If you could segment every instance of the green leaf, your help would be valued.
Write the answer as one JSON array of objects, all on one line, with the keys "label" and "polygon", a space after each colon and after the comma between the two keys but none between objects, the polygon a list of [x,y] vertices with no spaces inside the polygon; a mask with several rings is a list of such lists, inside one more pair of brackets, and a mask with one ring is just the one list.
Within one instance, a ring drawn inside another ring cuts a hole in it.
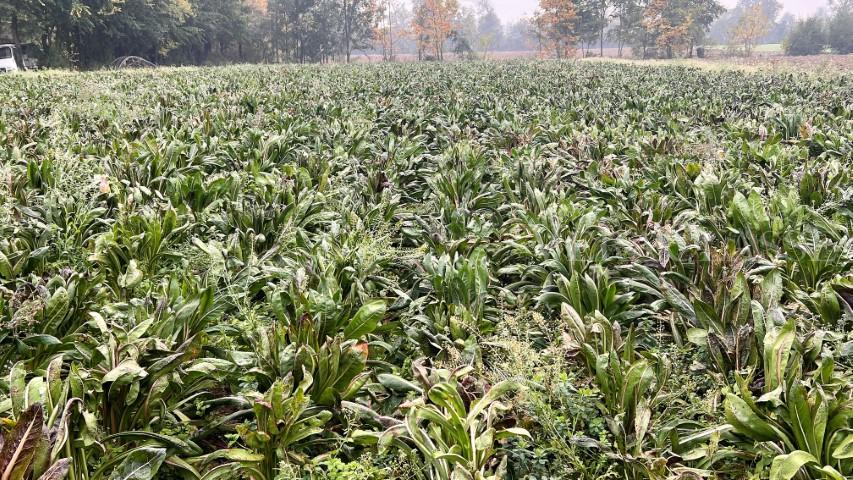
[{"label": "green leaf", "polygon": [[0,277],[10,280],[15,276],[15,273],[12,265],[7,256],[0,250]]},{"label": "green leaf", "polygon": [[700,346],[708,346],[708,330],[693,327],[687,330],[686,335],[689,342],[695,345]]},{"label": "green leaf", "polygon": [[727,422],[731,424],[737,432],[744,434],[757,441],[767,441],[776,440],[777,436],[771,426],[757,415],[744,400],[729,392],[726,396],[724,404],[725,413]]},{"label": "green leaf", "polygon": [[842,441],[838,445],[832,452],[832,457],[837,460],[848,459],[853,458],[853,433],[847,432],[844,436]]},{"label": "green leaf", "polygon": [[774,458],[771,467],[770,476],[770,480],[789,480],[794,477],[801,468],[808,464],[818,464],[817,459],[806,451],[798,450],[786,455],[780,455]]},{"label": "green leaf", "polygon": [[781,329],[772,329],[765,334],[764,347],[765,392],[769,392],[777,388],[784,378],[787,367],[792,345],[796,337],[794,319],[790,318]]},{"label": "green leaf", "polygon": [[386,312],[386,306],[384,301],[380,300],[376,300],[364,304],[357,312],[344,329],[344,336],[348,339],[357,339],[372,332],[378,326],[379,322],[384,316]]},{"label": "green leaf", "polygon": [[355,430],[350,433],[349,438],[358,445],[376,445],[379,441],[381,433],[372,431],[364,430]]},{"label": "green leaf", "polygon": [[136,378],[143,378],[147,376],[147,372],[134,360],[126,360],[122,362],[115,368],[103,376],[101,383],[104,384],[111,382],[115,382],[121,379],[123,383],[128,383]]},{"label": "green leaf", "polygon": [[778,305],[783,293],[782,279],[782,275],[778,270],[774,269],[768,273],[762,280],[761,285],[761,305],[767,310]]},{"label": "green leaf", "polygon": [[476,438],[474,443],[476,449],[480,451],[484,451],[492,448],[495,439],[494,436],[495,433],[493,428],[488,428],[481,434]]},{"label": "green leaf", "polygon": [[133,451],[124,460],[121,466],[115,469],[110,476],[110,480],[150,480],[154,478],[166,458],[166,448],[142,447]]},{"label": "green leaf", "polygon": [[202,463],[206,464],[214,460],[223,459],[231,461],[242,462],[255,463],[263,461],[265,457],[263,454],[256,453],[243,449],[230,448],[232,449],[220,449],[213,452],[202,457]]},{"label": "green leaf", "polygon": [[509,380],[504,380],[492,386],[492,388],[480,399],[472,403],[469,414],[468,414],[467,418],[469,422],[474,419],[486,408],[499,398],[513,391],[517,390],[521,387],[520,383]]},{"label": "green leaf", "polygon": [[136,260],[130,260],[125,273],[119,276],[118,281],[119,288],[127,289],[131,289],[139,284],[143,279],[143,272],[138,268]]},{"label": "green leaf", "polygon": [[817,469],[821,472],[830,480],[849,480],[849,477],[844,477],[841,473],[831,466],[825,465]]},{"label": "green leaf", "polygon": [[13,417],[18,417],[25,408],[26,386],[26,377],[27,371],[23,362],[19,362],[11,367],[9,385],[9,394],[11,398]]},{"label": "green leaf", "polygon": [[520,427],[512,427],[510,428],[502,429],[495,434],[495,439],[498,440],[515,437],[525,437],[532,440],[532,437],[528,430]]},{"label": "green leaf", "polygon": [[380,374],[376,377],[381,385],[389,390],[400,393],[413,392],[422,393],[423,391],[420,387],[396,375],[390,374]]},{"label": "green leaf", "polygon": [[691,324],[696,321],[696,314],[694,309],[687,297],[667,282],[662,281],[660,290],[664,298],[671,307],[685,318]]},{"label": "green leaf", "polygon": [[50,331],[58,323],[63,319],[68,312],[70,303],[70,297],[68,292],[64,287],[59,287],[52,295],[46,303],[45,322],[44,331]]},{"label": "green leaf", "polygon": [[63,363],[63,355],[61,354],[54,357],[50,362],[47,369],[46,379],[47,381],[47,391],[49,402],[50,409],[55,409],[61,407],[64,402],[63,389],[63,383],[61,377],[61,371]]},{"label": "green leaf", "polygon": [[201,475],[195,467],[190,464],[185,460],[175,455],[173,455],[166,458],[165,463],[179,469],[185,470],[191,474],[193,478],[201,478]]},{"label": "green leaf", "polygon": [[115,439],[120,438],[145,441],[146,440],[153,440],[164,446],[165,446],[187,452],[191,451],[192,447],[185,441],[177,437],[146,431],[126,431],[110,435],[104,438],[104,441],[114,440]]}]

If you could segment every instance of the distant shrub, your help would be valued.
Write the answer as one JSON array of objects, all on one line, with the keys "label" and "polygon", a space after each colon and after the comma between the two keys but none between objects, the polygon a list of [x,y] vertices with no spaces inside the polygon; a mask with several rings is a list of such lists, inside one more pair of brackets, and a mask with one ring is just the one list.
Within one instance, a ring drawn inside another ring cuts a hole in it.
[{"label": "distant shrub", "polygon": [[784,42],[784,48],[786,55],[796,56],[821,54],[826,42],[826,37],[821,20],[815,16],[798,22],[794,27]]},{"label": "distant shrub", "polygon": [[828,42],[833,52],[839,54],[846,54],[853,53],[853,11],[844,9],[838,9],[834,16],[830,19],[828,29]]}]

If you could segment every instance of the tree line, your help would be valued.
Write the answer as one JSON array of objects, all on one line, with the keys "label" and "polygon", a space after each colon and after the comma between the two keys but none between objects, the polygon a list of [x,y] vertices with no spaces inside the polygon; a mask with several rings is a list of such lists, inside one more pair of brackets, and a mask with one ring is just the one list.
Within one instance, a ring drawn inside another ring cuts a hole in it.
[{"label": "tree line", "polygon": [[604,55],[604,48],[613,48],[619,57],[629,52],[641,58],[703,55],[700,47],[723,37],[749,54],[759,41],[778,38],[791,32],[791,52],[814,51],[814,47],[802,48],[801,43],[820,44],[816,54],[828,47],[843,54],[850,51],[851,0],[833,0],[834,17],[796,23],[790,16],[779,16],[781,8],[777,0],[741,0],[734,9],[726,11],[717,0],[541,0],[534,15],[504,25],[488,0],[335,0],[0,0],[0,39],[30,46],[44,66],[90,68],[104,65],[122,56],[136,55],[161,64],[211,64],[245,62],[257,63],[350,61],[358,54],[391,61],[403,54],[415,55],[420,60],[444,60],[451,51],[454,57],[484,57],[495,50],[534,51],[559,58],[579,55]]},{"label": "tree line", "polygon": [[759,44],[782,44],[785,53],[792,55],[811,55],[825,52],[841,54],[853,53],[853,0],[830,0],[828,9],[820,9],[810,17],[799,20],[789,13],[782,13],[782,6],[778,0],[740,0],[736,6],[726,12],[711,26],[708,37],[710,41],[719,45],[727,45],[730,53],[750,56]]},{"label": "tree line", "polygon": [[663,58],[702,56],[706,45],[725,46],[727,54],[751,56],[758,45],[768,43],[781,43],[788,55],[807,55],[823,53],[847,54],[853,52],[853,0],[830,0],[830,9],[817,12],[815,16],[797,21],[791,14],[782,14],[782,6],[778,0],[739,0],[734,8],[726,10],[715,0],[540,0],[540,7],[534,18],[535,33],[540,48],[559,57],[575,55],[578,48],[584,56],[592,54],[596,45],[601,56],[607,41],[617,49],[616,56],[622,56],[625,47],[629,45],[634,56],[645,58]]},{"label": "tree line", "polygon": [[347,57],[356,49],[365,46],[372,38],[378,10],[375,0],[4,0],[0,5],[0,17],[8,19],[7,34],[16,43],[29,43],[37,47],[43,63],[52,66],[95,67],[127,55],[139,55],[157,63],[180,64],[197,64],[243,62],[310,62],[325,61],[335,56]]},{"label": "tree line", "polygon": [[584,55],[590,55],[592,45],[598,45],[599,55],[603,55],[605,40],[612,40],[617,45],[617,55],[622,56],[624,47],[631,46],[636,56],[671,58],[678,55],[693,56],[695,46],[701,44],[710,25],[725,10],[717,0],[541,0],[539,9],[534,18],[538,43],[542,49],[553,52],[558,58],[573,55],[578,44]]},{"label": "tree line", "polygon": [[783,44],[786,53],[790,55],[812,55],[828,51],[839,54],[848,54],[853,53],[853,0],[830,0],[831,11],[829,13],[825,11],[813,16],[796,22]]}]

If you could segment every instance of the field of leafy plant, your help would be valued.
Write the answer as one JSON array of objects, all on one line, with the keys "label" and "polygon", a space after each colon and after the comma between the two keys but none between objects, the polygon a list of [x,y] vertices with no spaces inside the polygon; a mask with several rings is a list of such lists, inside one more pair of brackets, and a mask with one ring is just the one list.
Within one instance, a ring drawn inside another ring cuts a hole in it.
[{"label": "field of leafy plant", "polygon": [[426,479],[849,479],[853,473],[853,81],[849,73],[820,76],[595,63],[521,62],[310,67],[241,67],[7,76],[0,79],[5,94],[0,110],[0,417],[0,479]]}]

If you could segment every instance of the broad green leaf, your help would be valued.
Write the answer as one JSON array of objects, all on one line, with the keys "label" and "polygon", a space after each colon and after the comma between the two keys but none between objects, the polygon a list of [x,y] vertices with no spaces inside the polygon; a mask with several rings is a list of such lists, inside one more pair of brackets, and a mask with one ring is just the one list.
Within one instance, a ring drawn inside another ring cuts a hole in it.
[{"label": "broad green leaf", "polygon": [[356,313],[344,329],[344,336],[348,339],[357,339],[372,332],[378,326],[379,322],[384,316],[386,312],[386,306],[384,301],[376,300],[364,304]]},{"label": "broad green leaf", "polygon": [[781,329],[774,329],[766,332],[764,342],[764,360],[765,382],[765,391],[770,391],[776,389],[784,379],[793,343],[796,337],[794,319],[790,318]]},{"label": "broad green leaf", "polygon": [[231,461],[242,462],[255,463],[263,461],[265,457],[263,454],[255,453],[245,449],[229,448],[227,449],[220,449],[213,452],[202,457],[205,464],[214,460],[223,459]]},{"label": "broad green leaf", "polygon": [[744,434],[757,441],[768,441],[775,440],[777,437],[772,427],[755,413],[745,401],[733,394],[729,393],[726,397],[724,404],[725,413],[727,421],[732,425],[737,432]]},{"label": "broad green leaf", "polygon": [[521,388],[521,384],[517,382],[509,380],[504,380],[492,386],[492,388],[480,399],[472,403],[470,410],[467,416],[469,422],[479,416],[481,412],[498,399],[511,392]]},{"label": "broad green leaf", "polygon": [[123,378],[123,383],[129,383],[132,379],[139,378],[143,378],[147,376],[147,372],[134,360],[125,360],[112,370],[105,374],[101,382],[103,384],[110,382],[115,382]]},{"label": "broad green leaf", "polygon": [[125,289],[131,289],[138,285],[143,279],[143,272],[138,268],[136,260],[131,260],[128,265],[125,273],[118,277],[118,286]]},{"label": "broad green leaf", "polygon": [[708,342],[708,330],[693,327],[687,330],[686,335],[689,342],[695,345],[700,346],[707,346]]},{"label": "broad green leaf", "polygon": [[497,431],[495,435],[495,439],[498,440],[515,437],[525,437],[528,439],[532,439],[532,437],[528,430],[520,427],[512,427]]},{"label": "broad green leaf", "polygon": [[13,417],[18,417],[26,406],[25,402],[26,392],[26,378],[27,372],[23,362],[18,362],[12,366],[10,371],[9,390],[9,394],[11,398],[12,405]]},{"label": "broad green leaf", "polygon": [[166,458],[166,448],[142,447],[131,452],[124,460],[121,465],[114,470],[109,478],[112,480],[151,480],[155,478],[160,467]]},{"label": "broad green leaf", "polygon": [[818,464],[817,459],[807,452],[798,450],[789,454],[776,456],[773,460],[770,473],[770,480],[789,480],[794,477],[801,468],[808,464]]},{"label": "broad green leaf", "polygon": [[840,460],[853,458],[853,433],[849,432],[843,433],[843,439],[833,450],[831,454],[833,459]]},{"label": "broad green leaf", "polygon": [[391,391],[403,393],[412,392],[422,393],[422,389],[416,385],[396,375],[390,374],[378,374],[377,378],[380,384]]}]

